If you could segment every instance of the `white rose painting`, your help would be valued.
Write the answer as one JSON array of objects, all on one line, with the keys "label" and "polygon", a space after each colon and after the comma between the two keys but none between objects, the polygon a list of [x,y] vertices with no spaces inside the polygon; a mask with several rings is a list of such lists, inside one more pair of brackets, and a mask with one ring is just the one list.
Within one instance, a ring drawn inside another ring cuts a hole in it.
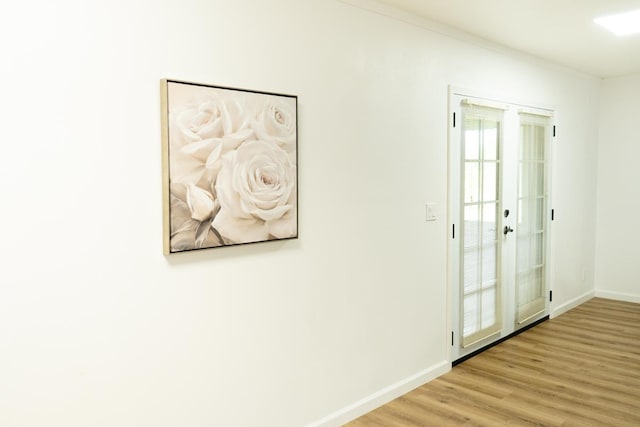
[{"label": "white rose painting", "polygon": [[164,181],[164,250],[166,254],[199,249],[291,238],[297,238],[297,97],[196,84],[169,80],[162,80],[162,106]]}]

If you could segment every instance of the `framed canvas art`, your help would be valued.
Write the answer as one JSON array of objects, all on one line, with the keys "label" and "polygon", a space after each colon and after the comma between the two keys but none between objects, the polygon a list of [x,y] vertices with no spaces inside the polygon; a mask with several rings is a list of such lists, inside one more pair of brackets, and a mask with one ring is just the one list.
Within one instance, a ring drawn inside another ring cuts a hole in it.
[{"label": "framed canvas art", "polygon": [[298,237],[297,186],[297,96],[230,88],[171,80],[161,80],[162,116],[163,198],[164,254],[193,250],[293,238]]}]

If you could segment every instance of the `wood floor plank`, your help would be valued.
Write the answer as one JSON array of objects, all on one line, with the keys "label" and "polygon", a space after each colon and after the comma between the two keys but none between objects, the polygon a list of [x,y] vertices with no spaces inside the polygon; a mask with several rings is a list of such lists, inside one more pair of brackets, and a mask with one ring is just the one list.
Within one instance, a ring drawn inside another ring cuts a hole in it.
[{"label": "wood floor plank", "polygon": [[556,318],[547,321],[456,366],[452,371],[357,419],[346,425],[351,427],[440,426],[555,426],[559,427],[580,426],[640,426],[640,304],[595,298]]},{"label": "wood floor plank", "polygon": [[[535,376],[541,375],[553,377],[554,381],[562,384],[571,382],[580,389],[585,390],[589,388],[593,391],[601,389],[608,391],[614,391],[623,395],[636,392],[638,383],[634,378],[620,373],[613,373],[598,371],[591,371],[578,369],[574,366],[570,366],[565,364],[555,365],[546,365],[540,362],[534,363],[530,362],[526,357],[518,357],[518,354],[514,352],[497,352],[492,355],[497,362],[521,371],[523,374]],[[588,376],[584,375],[586,373],[590,374]],[[577,376],[576,373],[581,374]]]}]

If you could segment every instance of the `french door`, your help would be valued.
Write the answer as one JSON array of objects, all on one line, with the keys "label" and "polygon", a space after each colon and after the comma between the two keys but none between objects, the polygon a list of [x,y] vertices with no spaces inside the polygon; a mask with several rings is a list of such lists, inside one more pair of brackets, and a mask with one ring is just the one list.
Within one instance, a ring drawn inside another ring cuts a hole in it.
[{"label": "french door", "polygon": [[550,111],[500,103],[452,92],[450,98],[452,118],[450,133],[450,217],[452,232],[450,247],[450,268],[453,360],[463,357],[548,315],[549,196],[550,192],[550,150],[552,134],[552,117]]}]

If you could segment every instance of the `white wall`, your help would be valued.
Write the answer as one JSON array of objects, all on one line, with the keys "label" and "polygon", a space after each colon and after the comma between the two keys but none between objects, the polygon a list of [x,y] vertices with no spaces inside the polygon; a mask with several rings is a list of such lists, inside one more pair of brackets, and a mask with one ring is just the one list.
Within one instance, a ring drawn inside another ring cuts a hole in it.
[{"label": "white wall", "polygon": [[[598,80],[516,55],[446,36],[337,1],[301,0],[59,1],[12,2],[0,17],[2,153],[0,163],[2,244],[0,254],[0,425],[7,427],[140,426],[301,426],[321,419],[333,423],[332,414],[389,386],[426,378],[446,367],[448,352],[446,324],[447,86],[452,84],[558,108],[559,128],[554,199],[558,215],[553,231],[555,303],[561,306],[593,289],[595,195]],[[299,95],[299,196],[300,236],[298,240],[162,256],[159,103],[159,80],[164,77]],[[438,203],[440,220],[425,223],[424,203]]]},{"label": "white wall", "polygon": [[600,120],[600,133],[598,171],[597,249],[596,264],[596,291],[598,295],[613,298],[640,302],[640,269],[637,242],[640,238],[640,203],[637,186],[640,181],[640,169],[636,163],[640,156],[640,139],[638,114],[640,110],[640,75],[627,76],[603,81]]}]

